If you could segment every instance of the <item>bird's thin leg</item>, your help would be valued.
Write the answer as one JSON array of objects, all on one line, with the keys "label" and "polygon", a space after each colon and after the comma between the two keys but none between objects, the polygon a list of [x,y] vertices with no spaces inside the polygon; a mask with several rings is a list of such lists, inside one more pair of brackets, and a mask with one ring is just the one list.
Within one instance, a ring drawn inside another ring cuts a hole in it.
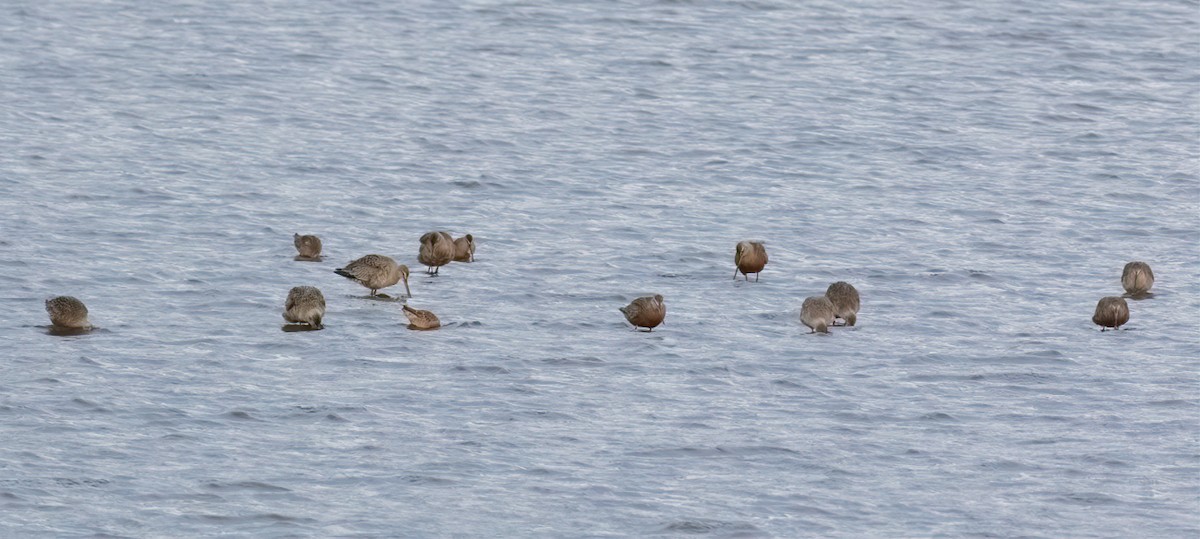
[{"label": "bird's thin leg", "polygon": [[756,278],[755,282],[759,282],[759,279],[760,273],[756,272]]},{"label": "bird's thin leg", "polygon": [[733,280],[735,280],[736,282],[738,272],[738,268],[735,267],[735,271],[733,275]]}]

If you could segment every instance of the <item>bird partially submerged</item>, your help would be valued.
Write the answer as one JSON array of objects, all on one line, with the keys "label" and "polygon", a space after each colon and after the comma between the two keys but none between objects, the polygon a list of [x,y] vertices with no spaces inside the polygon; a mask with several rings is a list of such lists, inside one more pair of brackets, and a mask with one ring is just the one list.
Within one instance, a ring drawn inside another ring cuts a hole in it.
[{"label": "bird partially submerged", "polygon": [[392,258],[382,255],[370,254],[348,263],[345,267],[334,270],[337,274],[350,279],[370,289],[372,296],[376,295],[379,289],[389,287],[403,281],[407,296],[411,297],[411,292],[408,285],[409,269],[404,265],[398,265]]},{"label": "bird partially submerged", "polygon": [[420,247],[417,259],[428,267],[426,273],[430,275],[436,275],[441,266],[446,265],[454,259],[456,252],[454,240],[448,233],[440,231],[428,232],[420,237]]},{"label": "bird partially submerged", "polygon": [[430,311],[426,310],[420,310],[412,308],[407,305],[403,305],[402,308],[410,323],[409,328],[412,329],[425,330],[434,329],[440,327],[440,322],[436,315]]},{"label": "bird partially submerged", "polygon": [[657,295],[650,297],[641,297],[634,300],[626,307],[619,308],[629,323],[633,325],[635,330],[644,327],[649,331],[661,324],[665,317],[666,311],[663,295]]},{"label": "bird partially submerged", "polygon": [[833,304],[826,296],[813,296],[805,299],[802,305],[800,317],[803,324],[812,329],[811,333],[819,332],[824,333],[828,333],[828,327],[833,324],[835,316],[835,312]]},{"label": "bird partially submerged", "polygon": [[1095,324],[1100,325],[1103,331],[1110,327],[1115,330],[1128,322],[1130,315],[1128,305],[1124,298],[1113,296],[1100,298],[1092,319]]},{"label": "bird partially submerged", "polygon": [[88,317],[88,309],[81,300],[71,296],[59,296],[45,300],[45,308],[52,324],[57,328],[80,330],[90,329],[92,327]]},{"label": "bird partially submerged", "polygon": [[743,241],[736,245],[734,258],[735,266],[734,280],[736,280],[738,272],[741,272],[748,282],[748,274],[753,273],[757,276],[755,280],[757,283],[759,277],[759,273],[764,268],[768,261],[768,257],[763,242]]},{"label": "bird partially submerged", "polygon": [[299,254],[295,259],[299,261],[320,261],[321,257],[322,243],[319,237],[314,235],[306,235],[294,234],[294,245]]},{"label": "bird partially submerged", "polygon": [[454,240],[455,252],[453,260],[460,262],[470,262],[474,261],[475,245],[472,234],[466,234],[465,236]]},{"label": "bird partially submerged", "polygon": [[293,324],[305,324],[314,329],[323,329],[322,321],[326,308],[325,300],[320,290],[312,286],[298,286],[291,289],[286,300],[283,316],[286,321]]},{"label": "bird partially submerged", "polygon": [[1129,295],[1134,296],[1146,294],[1151,288],[1154,282],[1154,278],[1152,270],[1146,262],[1137,261],[1126,264],[1123,270],[1121,281],[1124,288]]},{"label": "bird partially submerged", "polygon": [[845,325],[854,326],[856,322],[856,315],[860,307],[860,297],[858,292],[855,287],[845,282],[840,281],[831,284],[827,289],[825,295],[833,305],[835,317],[843,319]]}]

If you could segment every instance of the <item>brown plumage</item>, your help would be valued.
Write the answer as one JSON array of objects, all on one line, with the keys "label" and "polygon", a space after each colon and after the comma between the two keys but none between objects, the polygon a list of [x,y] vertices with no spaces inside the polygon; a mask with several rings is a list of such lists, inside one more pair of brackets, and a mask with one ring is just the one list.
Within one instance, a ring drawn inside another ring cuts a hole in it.
[{"label": "brown plumage", "polygon": [[320,290],[311,286],[297,286],[290,290],[285,303],[284,319],[289,323],[306,324],[315,329],[323,328],[322,321],[326,308],[325,300]]},{"label": "brown plumage", "polygon": [[735,250],[735,272],[733,277],[735,281],[739,271],[743,274],[748,282],[748,274],[752,273],[756,274],[756,282],[758,281],[759,273],[764,268],[768,261],[768,257],[763,242],[743,241],[737,244]]},{"label": "brown plumage", "polygon": [[304,235],[294,234],[294,245],[299,253],[296,260],[320,260],[321,256],[322,243],[319,237],[312,235]]},{"label": "brown plumage", "polygon": [[835,310],[832,302],[826,296],[813,296],[805,299],[803,303],[800,316],[802,323],[812,329],[811,333],[817,332],[828,333],[828,327],[833,324],[835,316]]},{"label": "brown plumage", "polygon": [[440,322],[436,315],[430,311],[426,310],[420,310],[414,309],[404,304],[403,310],[410,323],[410,328],[423,330],[434,329],[440,327]]},{"label": "brown plumage", "polygon": [[1151,288],[1154,282],[1154,277],[1150,267],[1144,262],[1137,261],[1126,264],[1123,270],[1121,281],[1124,288],[1129,295],[1139,295],[1148,292]]},{"label": "brown plumage", "polygon": [[453,239],[447,232],[435,231],[424,234],[420,239],[420,246],[418,260],[427,266],[427,274],[436,275],[441,266],[448,264],[455,257],[455,245]]},{"label": "brown plumage", "polygon": [[455,253],[453,260],[460,262],[472,262],[474,258],[475,246],[472,234],[466,234],[465,237],[454,239]]},{"label": "brown plumage", "polygon": [[1127,302],[1123,298],[1114,296],[1100,298],[1092,319],[1094,323],[1101,326],[1103,331],[1107,328],[1111,327],[1116,329],[1128,322],[1130,314]]},{"label": "brown plumage", "polygon": [[372,295],[376,295],[378,289],[389,287],[403,281],[407,295],[411,298],[411,292],[408,285],[409,269],[404,265],[398,265],[391,257],[375,254],[370,254],[348,263],[344,268],[335,269],[335,273],[353,280],[370,289]]},{"label": "brown plumage", "polygon": [[662,323],[665,317],[666,310],[662,295],[656,295],[652,297],[643,297],[635,299],[627,306],[619,309],[625,316],[628,322],[632,324],[635,330],[644,326],[650,331]]},{"label": "brown plumage", "polygon": [[86,329],[92,327],[88,318],[88,310],[82,301],[70,296],[59,296],[45,300],[45,308],[53,325],[61,328]]},{"label": "brown plumage", "polygon": [[845,282],[840,281],[831,284],[826,291],[825,295],[833,305],[835,316],[844,320],[846,325],[854,326],[856,322],[856,315],[860,307],[860,297],[858,291],[851,285]]}]

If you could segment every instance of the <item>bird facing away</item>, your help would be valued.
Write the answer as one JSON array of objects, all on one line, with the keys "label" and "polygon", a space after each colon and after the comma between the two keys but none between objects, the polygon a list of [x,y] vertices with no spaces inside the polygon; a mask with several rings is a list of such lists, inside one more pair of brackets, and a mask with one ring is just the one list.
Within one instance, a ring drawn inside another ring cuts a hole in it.
[{"label": "bird facing away", "polygon": [[50,318],[52,325],[63,328],[78,329],[92,328],[88,318],[88,310],[82,301],[74,297],[68,296],[59,296],[45,300],[45,308]]},{"label": "bird facing away", "polygon": [[294,234],[294,245],[299,253],[296,260],[320,260],[321,256],[322,243],[319,237],[312,235],[304,235]]},{"label": "bird facing away", "polygon": [[298,286],[291,289],[286,299],[283,317],[287,322],[295,324],[306,324],[315,330],[323,328],[322,321],[326,308],[325,300],[320,290],[312,286]]},{"label": "bird facing away", "polygon": [[661,324],[665,318],[666,310],[662,294],[634,299],[628,306],[618,309],[624,314],[627,321],[634,326],[635,332],[638,328],[645,327],[649,331]]},{"label": "bird facing away", "polygon": [[1107,328],[1111,327],[1115,330],[1129,321],[1129,310],[1127,302],[1123,298],[1115,296],[1100,298],[1092,319],[1094,323],[1101,326],[1103,332]]},{"label": "bird facing away", "polygon": [[860,297],[858,292],[851,284],[840,281],[831,284],[824,295],[829,299],[833,306],[835,316],[844,320],[845,325],[854,326],[856,322],[856,315],[860,307]]},{"label": "bird facing away", "polygon": [[1139,295],[1148,292],[1154,283],[1154,277],[1150,267],[1145,262],[1135,261],[1125,265],[1121,278],[1122,284],[1127,293],[1131,295]]},{"label": "bird facing away", "polygon": [[466,234],[465,236],[454,240],[455,254],[453,260],[459,262],[472,262],[474,258],[475,246],[472,234]]},{"label": "bird facing away", "polygon": [[813,296],[805,299],[803,303],[800,316],[802,323],[812,329],[811,333],[819,332],[824,333],[828,333],[828,327],[833,324],[835,315],[835,310],[832,302],[826,296]]},{"label": "bird facing away", "polygon": [[449,263],[455,256],[455,244],[452,238],[447,232],[435,231],[424,234],[420,239],[420,246],[418,260],[427,266],[427,274],[436,275],[440,267]]},{"label": "bird facing away", "polygon": [[355,281],[371,290],[371,295],[376,295],[378,289],[389,287],[403,280],[407,295],[411,298],[411,292],[408,285],[409,269],[404,265],[398,265],[391,257],[375,254],[370,254],[348,263],[345,267],[334,270],[337,274]]},{"label": "bird facing away", "polygon": [[742,241],[737,244],[735,251],[735,272],[733,277],[735,281],[739,271],[745,276],[748,282],[748,273],[755,273],[756,277],[755,281],[758,281],[759,274],[769,260],[763,243],[750,241]]},{"label": "bird facing away", "polygon": [[440,322],[436,315],[430,311],[414,309],[406,305],[402,305],[403,310],[410,323],[410,329],[426,330],[433,329],[440,327]]}]

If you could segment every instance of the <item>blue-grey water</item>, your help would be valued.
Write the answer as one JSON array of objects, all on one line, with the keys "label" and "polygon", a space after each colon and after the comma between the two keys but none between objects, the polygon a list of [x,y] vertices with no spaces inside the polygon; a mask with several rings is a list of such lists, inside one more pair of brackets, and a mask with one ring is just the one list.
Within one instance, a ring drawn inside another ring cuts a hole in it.
[{"label": "blue-grey water", "polygon": [[[161,1],[4,2],[0,16],[0,537],[567,537],[571,536],[852,537],[1195,537],[1200,531],[1200,11],[1197,1],[628,1],[593,2]],[[388,254],[414,268],[411,305],[438,313],[446,327],[427,333],[407,330],[398,302],[376,301],[331,270],[367,253]],[[812,336],[798,321],[799,304],[837,279],[854,283],[864,298],[858,326]],[[1102,332],[1089,321],[1098,298],[1121,294],[1120,269],[1131,260],[1146,260],[1157,274],[1152,298],[1130,301],[1131,321],[1118,332]],[[420,234],[440,229],[477,238],[477,260],[425,278],[416,259]],[[283,298],[296,285],[318,285],[329,300],[323,332],[281,332]],[[42,299],[61,293],[82,298],[99,330],[71,338],[49,334]],[[630,331],[616,308],[652,292],[666,296],[667,324],[650,333]],[[765,240],[771,260],[758,283],[733,282],[733,245],[744,238]],[[295,231],[324,238],[325,262],[293,262]]]}]

